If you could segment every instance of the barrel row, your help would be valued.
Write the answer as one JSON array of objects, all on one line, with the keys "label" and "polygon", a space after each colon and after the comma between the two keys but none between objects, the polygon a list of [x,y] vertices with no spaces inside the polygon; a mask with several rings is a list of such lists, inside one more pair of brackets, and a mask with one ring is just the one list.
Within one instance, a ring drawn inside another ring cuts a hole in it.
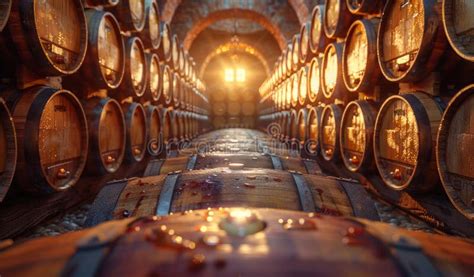
[{"label": "barrel row", "polygon": [[149,157],[166,156],[170,144],[184,140],[190,140],[202,132],[206,125],[207,117],[196,113],[134,102],[119,102],[112,98],[93,97],[86,100],[80,100],[70,91],[43,86],[35,86],[22,91],[14,90],[3,90],[0,94],[0,148],[2,152],[0,163],[0,201],[4,198],[12,183],[24,192],[47,194],[63,191],[72,187],[84,173],[92,175],[102,175],[116,172],[120,167],[144,161]]},{"label": "barrel row", "polygon": [[320,157],[329,162],[337,163],[341,161],[348,170],[365,174],[370,174],[377,171],[384,182],[390,189],[419,193],[436,193],[441,181],[444,189],[454,205],[459,210],[469,219],[474,219],[474,194],[472,190],[473,183],[474,161],[470,154],[474,149],[474,84],[461,89],[448,103],[439,97],[433,97],[427,93],[417,92],[391,96],[384,102],[365,100],[352,101],[347,105],[334,104],[281,112],[260,116],[262,127],[276,122],[279,129],[274,134],[276,139],[290,143],[299,148],[302,154],[311,157]]},{"label": "barrel row", "polygon": [[[474,6],[469,2],[458,0],[430,1],[420,0],[407,2],[395,0],[385,1],[349,1],[329,0],[323,5],[316,5],[313,10],[311,20],[303,24],[300,33],[295,35],[276,63],[272,74],[263,84],[260,89],[261,95],[271,95],[270,101],[276,110],[286,110],[290,108],[303,107],[307,104],[328,103],[340,101],[346,104],[361,94],[365,97],[382,98],[387,96],[379,96],[380,92],[389,91],[389,96],[399,92],[398,84],[425,82],[435,72],[440,74],[447,87],[454,85],[459,88],[472,82],[474,47],[472,28],[474,24],[470,16],[474,10]],[[362,2],[367,3],[374,9],[370,12],[356,12],[356,6],[367,10]],[[388,2],[382,15],[381,11],[381,2]],[[402,86],[400,92],[405,90]]]},{"label": "barrel row", "polygon": [[207,99],[203,82],[197,78],[195,62],[179,41],[176,35],[171,33],[169,25],[161,21],[160,11],[156,0],[116,1],[74,0],[66,2],[50,0],[46,1],[8,1],[0,7],[0,26],[3,30],[0,36],[0,62],[0,76],[6,80],[11,79],[11,86],[23,89],[39,83],[46,84],[51,76],[62,76],[62,82],[55,83],[56,87],[68,89],[84,99],[95,95],[100,91],[108,91],[107,95],[120,101],[130,97],[134,101],[143,103],[150,102],[154,105],[162,105],[200,113],[206,109]]}]

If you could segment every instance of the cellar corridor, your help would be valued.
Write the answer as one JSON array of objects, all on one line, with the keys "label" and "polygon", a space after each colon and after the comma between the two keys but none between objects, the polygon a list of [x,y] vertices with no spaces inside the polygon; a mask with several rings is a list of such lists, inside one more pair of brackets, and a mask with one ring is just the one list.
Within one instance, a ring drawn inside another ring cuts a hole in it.
[{"label": "cellar corridor", "polygon": [[47,0],[0,0],[0,276],[215,276],[474,276],[474,1],[468,0]]}]

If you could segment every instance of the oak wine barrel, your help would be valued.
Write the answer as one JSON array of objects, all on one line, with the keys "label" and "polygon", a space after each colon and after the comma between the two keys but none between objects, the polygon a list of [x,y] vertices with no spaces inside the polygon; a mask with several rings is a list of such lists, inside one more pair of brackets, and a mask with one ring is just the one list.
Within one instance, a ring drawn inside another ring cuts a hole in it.
[{"label": "oak wine barrel", "polygon": [[375,87],[382,76],[377,59],[377,36],[378,20],[372,20],[362,19],[354,22],[348,32],[344,47],[342,63],[343,76],[343,80],[346,87],[350,92],[361,92],[370,93]]},{"label": "oak wine barrel", "polygon": [[[296,126],[297,124],[297,133],[296,138],[300,143],[301,147],[305,147],[304,146],[308,137],[307,129],[308,131],[308,129],[306,125],[307,124],[307,120],[308,110],[305,108],[303,108],[298,111],[297,121]],[[302,152],[306,149],[301,149]]]},{"label": "oak wine barrel", "polygon": [[109,98],[91,98],[85,102],[84,107],[89,129],[89,149],[86,167],[87,174],[102,175],[116,172],[120,167],[124,158],[126,139],[126,130],[124,116],[120,105],[116,100]]},{"label": "oak wine barrel", "polygon": [[10,14],[12,3],[13,0],[5,0],[7,1],[2,1],[0,4],[0,32],[4,29],[8,21]]},{"label": "oak wine barrel", "polygon": [[171,61],[170,65],[173,69],[173,70],[177,71],[179,70],[180,52],[180,43],[177,34],[173,34],[171,42]]},{"label": "oak wine barrel", "polygon": [[374,101],[358,100],[349,103],[346,107],[342,116],[340,135],[340,149],[343,162],[347,169],[354,172],[367,172],[375,169],[375,163],[373,159],[373,137],[375,122],[377,114],[378,106]]},{"label": "oak wine barrel", "polygon": [[300,36],[299,34],[295,34],[293,37],[292,42],[292,67],[294,71],[298,70],[299,69],[300,61]]},{"label": "oak wine barrel", "polygon": [[160,60],[169,63],[171,59],[171,44],[172,46],[171,37],[171,32],[169,24],[165,22],[161,22],[160,26],[161,28],[161,39],[159,49],[158,51]]},{"label": "oak wine barrel", "polygon": [[331,104],[324,107],[324,108],[321,114],[320,131],[320,143],[321,153],[323,158],[327,161],[334,162],[338,162],[340,158],[340,143],[339,138],[343,106],[335,104]]},{"label": "oak wine barrel", "polygon": [[320,140],[321,142],[320,133],[321,118],[323,107],[319,106],[314,106],[308,109],[307,122],[306,124],[307,128],[307,137],[308,141],[306,145],[305,149],[310,156],[317,156],[320,152]]},{"label": "oak wine barrel", "polygon": [[291,104],[291,108],[295,108],[298,106],[299,100],[299,93],[300,95],[299,88],[299,75],[298,73],[294,73],[291,77],[292,86],[290,104]]},{"label": "oak wine barrel", "polygon": [[293,61],[292,57],[293,55],[293,51],[292,44],[288,44],[286,54],[285,60],[286,62],[286,75],[289,77],[293,72]]},{"label": "oak wine barrel", "polygon": [[[312,213],[274,209],[222,208],[218,209],[187,211],[169,216],[152,216],[140,218],[132,218],[104,223],[91,229],[68,233],[60,236],[40,238],[13,246],[0,253],[0,269],[5,275],[42,276],[46,274],[58,276],[84,275],[129,276],[169,275],[178,276],[190,275],[257,276],[299,276],[303,275],[342,276],[348,275],[365,276],[465,276],[470,274],[474,265],[473,244],[469,240],[448,236],[406,230],[385,224],[361,219],[333,217]],[[155,200],[144,197],[137,210],[155,210],[151,203]],[[138,191],[143,189],[152,190],[153,184],[145,183]],[[140,198],[134,191],[129,195]],[[147,179],[150,183],[158,177]],[[187,195],[185,190],[181,196]]]},{"label": "oak wine barrel", "polygon": [[389,98],[383,103],[378,113],[374,131],[374,151],[376,164],[380,175],[387,186],[395,190],[406,190],[416,192],[427,192],[435,188],[439,183],[439,177],[437,173],[435,155],[436,136],[443,110],[442,100],[433,98],[423,93],[410,93],[412,94],[396,95]]},{"label": "oak wine barrel", "polygon": [[135,102],[129,103],[122,103],[122,108],[125,115],[126,131],[126,140],[125,157],[125,161],[129,164],[140,162],[144,159],[146,152],[147,148],[148,124],[147,119],[146,112],[144,108],[141,104]]},{"label": "oak wine barrel", "polygon": [[289,112],[289,116],[288,129],[287,127],[288,132],[286,138],[288,141],[296,139],[296,138],[298,135],[298,113],[295,109],[291,109]]},{"label": "oak wine barrel", "polygon": [[108,9],[116,15],[121,25],[121,29],[125,31],[140,32],[144,29],[146,22],[147,15],[146,14],[146,0],[120,0],[118,4]]},{"label": "oak wine barrel", "polygon": [[308,77],[309,67],[307,66],[302,66],[298,73],[298,88],[299,94],[298,99],[298,103],[300,107],[305,107],[305,106],[308,101]]},{"label": "oak wine barrel", "polygon": [[356,18],[349,10],[346,4],[346,0],[327,0],[326,3],[324,13],[324,30],[327,37],[332,38],[345,38],[347,32],[352,23]]},{"label": "oak wine barrel", "polygon": [[172,92],[172,102],[174,107],[177,108],[180,106],[180,101],[179,97],[181,92],[181,79],[178,73],[179,72],[174,71],[173,73]]},{"label": "oak wine barrel", "polygon": [[163,78],[162,82],[163,90],[162,88],[163,100],[164,104],[167,106],[171,104],[173,99],[173,85],[174,75],[169,66],[168,65],[164,65],[162,78]]},{"label": "oak wine barrel", "polygon": [[24,192],[47,194],[67,190],[77,182],[83,171],[86,163],[88,151],[88,129],[85,114],[80,102],[71,92],[64,90],[59,90],[43,86],[36,86],[21,92],[13,91],[6,100],[9,106],[16,130],[18,146],[18,158],[14,181]]},{"label": "oak wine barrel", "polygon": [[227,112],[229,116],[238,116],[240,115],[242,111],[242,107],[240,103],[241,102],[237,102],[231,101],[229,102],[227,102]]},{"label": "oak wine barrel", "polygon": [[172,133],[172,137],[175,142],[180,140],[181,138],[181,131],[182,125],[181,118],[181,114],[179,110],[173,110],[172,113],[171,119],[172,124],[171,125]]},{"label": "oak wine barrel", "polygon": [[[88,221],[89,225],[95,225],[107,219],[121,219],[134,216],[164,215],[170,213],[180,213],[190,210],[225,207],[242,206],[252,208],[273,208],[289,210],[302,210],[340,216],[352,216],[356,215],[363,218],[378,219],[373,201],[368,194],[358,183],[347,181],[341,181],[321,176],[286,172],[281,170],[250,168],[235,170],[224,167],[187,171],[175,174],[166,174],[110,184],[99,193],[89,213]],[[356,196],[362,196],[365,203],[358,202],[352,207]],[[350,194],[345,191],[350,185],[357,193]],[[301,190],[305,190],[305,196],[301,197]],[[169,187],[172,178],[174,186]],[[103,199],[109,199],[108,203],[104,203]]]},{"label": "oak wine barrel", "polygon": [[180,47],[179,56],[179,65],[178,70],[180,74],[184,81],[185,77],[185,70],[187,58],[187,55],[183,45],[181,43]]},{"label": "oak wine barrel", "polygon": [[342,67],[343,51],[343,45],[340,43],[332,43],[327,46],[324,55],[321,69],[321,85],[323,94],[326,99],[332,101],[336,99],[340,100],[347,103],[356,95],[348,91],[344,84],[343,77]]},{"label": "oak wine barrel", "polygon": [[470,85],[459,92],[450,102],[441,120],[437,141],[436,153],[438,170],[444,189],[455,207],[470,220],[474,220],[474,193],[472,189],[474,181],[474,111],[474,85]]},{"label": "oak wine barrel", "polygon": [[307,78],[308,86],[307,94],[308,102],[313,105],[318,103],[322,98],[323,100],[321,82],[321,73],[320,75],[321,69],[322,59],[317,57],[314,57],[311,61],[309,65],[309,69]]},{"label": "oak wine barrel", "polygon": [[0,156],[0,204],[7,193],[9,189],[14,176],[17,160],[17,141],[15,127],[9,110],[4,100],[0,97],[0,152],[2,153]]},{"label": "oak wine barrel", "polygon": [[74,76],[76,82],[82,83],[87,80],[86,86],[92,90],[109,89],[116,89],[121,84],[125,70],[125,46],[120,31],[120,27],[118,22],[112,13],[90,9],[85,12],[88,25],[88,47],[86,56],[83,65],[80,70],[79,78]]},{"label": "oak wine barrel", "polygon": [[410,82],[416,82],[421,80],[434,70],[447,45],[446,38],[441,23],[441,2],[436,0],[415,0],[408,2],[404,0],[388,0],[383,13],[378,33],[378,40],[377,47],[379,64],[383,74],[389,81]]},{"label": "oak wine barrel", "polygon": [[306,64],[313,56],[310,45],[311,25],[310,21],[307,22],[302,24],[300,31],[300,40],[299,45],[300,43],[299,61],[302,65]]},{"label": "oak wine barrel", "polygon": [[71,74],[76,72],[82,64],[87,51],[87,26],[82,4],[80,0],[73,0],[65,2],[61,1],[51,0],[42,1],[38,0],[30,0],[22,1],[18,0],[12,2],[12,7],[10,16],[5,34],[10,37],[14,44],[15,51],[18,56],[21,63],[28,67],[32,67],[35,74],[46,76],[54,76]]},{"label": "oak wine barrel", "polygon": [[350,12],[354,14],[361,15],[380,15],[384,6],[387,1],[388,0],[346,0],[347,7]]},{"label": "oak wine barrel", "polygon": [[313,9],[311,17],[311,23],[310,40],[309,42],[311,50],[316,56],[320,53],[324,51],[326,47],[331,41],[331,39],[327,38],[324,32],[325,10],[325,5],[316,5]]},{"label": "oak wine barrel", "polygon": [[472,1],[464,0],[444,0],[443,2],[442,17],[445,31],[449,42],[457,54],[463,58],[471,62],[474,62],[474,17],[472,16],[474,13],[474,4]]},{"label": "oak wine barrel", "polygon": [[213,102],[212,107],[213,114],[219,116],[225,115],[227,111],[226,103],[224,102]]},{"label": "oak wine barrel", "polygon": [[163,144],[161,131],[162,125],[161,127],[162,122],[161,115],[159,108],[153,105],[147,105],[143,108],[145,108],[147,119],[148,127],[147,148],[147,153],[151,156],[155,157],[159,155],[163,152]]},{"label": "oak wine barrel", "polygon": [[162,95],[162,79],[161,68],[159,60],[158,55],[154,53],[146,53],[147,61],[147,65],[149,66],[148,75],[149,80],[148,80],[144,96],[148,100],[155,102],[159,101]]},{"label": "oak wine barrel", "polygon": [[163,142],[167,151],[168,144],[172,141],[173,137],[173,133],[172,126],[173,122],[172,117],[172,110],[166,108],[162,108],[161,111],[161,115],[162,123],[161,123]]},{"label": "oak wine barrel", "polygon": [[120,1],[121,0],[83,0],[84,6],[91,7],[112,7],[117,5]]},{"label": "oak wine barrel", "polygon": [[147,62],[146,53],[145,55],[143,44],[138,37],[130,37],[125,43],[125,72],[123,80],[121,84],[117,90],[119,97],[124,98],[130,97],[138,99],[144,95],[147,86],[149,70]]},{"label": "oak wine barrel", "polygon": [[145,26],[141,34],[142,39],[144,44],[146,48],[149,48],[155,50],[159,48],[161,40],[160,16],[160,13],[157,1],[155,0],[145,0],[145,8],[146,20]]}]

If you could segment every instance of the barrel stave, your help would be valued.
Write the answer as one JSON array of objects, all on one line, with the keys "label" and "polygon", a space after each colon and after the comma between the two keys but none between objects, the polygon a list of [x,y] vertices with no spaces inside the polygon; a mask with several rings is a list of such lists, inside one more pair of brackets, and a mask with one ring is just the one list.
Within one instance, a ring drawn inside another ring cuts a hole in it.
[{"label": "barrel stave", "polygon": [[0,97],[0,152],[3,153],[0,157],[0,204],[7,193],[9,189],[14,176],[17,160],[17,141],[15,128],[14,123],[12,119],[11,114],[4,100]]}]

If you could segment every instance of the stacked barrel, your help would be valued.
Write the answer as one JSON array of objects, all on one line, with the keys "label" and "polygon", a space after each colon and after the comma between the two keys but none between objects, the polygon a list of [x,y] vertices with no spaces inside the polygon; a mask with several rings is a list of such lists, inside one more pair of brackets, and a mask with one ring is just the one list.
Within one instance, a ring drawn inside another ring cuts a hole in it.
[{"label": "stacked barrel", "polygon": [[114,1],[92,0],[77,0],[13,1],[2,1],[0,8],[0,75],[2,82],[0,89],[0,202],[4,198],[12,183],[24,192],[47,194],[66,190],[72,187],[84,173],[96,175],[111,174],[125,167],[164,155],[169,144],[192,138],[202,131],[207,120],[207,99],[203,82],[196,77],[196,65],[177,37],[173,35],[168,24],[161,21],[158,2],[154,0],[130,0]]},{"label": "stacked barrel", "polygon": [[212,120],[214,128],[218,129],[227,128],[247,128],[251,129],[255,128],[255,120],[257,112],[256,109],[256,94],[250,90],[246,89],[236,89],[231,87],[227,87],[223,89],[215,91],[211,94],[212,106]]},{"label": "stacked barrel", "polygon": [[325,163],[342,164],[350,171],[368,175],[377,173],[389,189],[414,193],[439,193],[440,183],[456,208],[468,218],[474,220],[474,161],[471,156],[474,151],[474,54],[474,5],[472,1],[454,0],[385,0],[361,1],[327,0],[324,4],[315,6],[310,21],[303,24],[300,33],[296,34],[276,62],[272,75],[260,87],[260,126],[264,128],[271,123],[278,123],[280,133],[274,136],[291,145],[298,145],[305,156],[316,158]]}]

